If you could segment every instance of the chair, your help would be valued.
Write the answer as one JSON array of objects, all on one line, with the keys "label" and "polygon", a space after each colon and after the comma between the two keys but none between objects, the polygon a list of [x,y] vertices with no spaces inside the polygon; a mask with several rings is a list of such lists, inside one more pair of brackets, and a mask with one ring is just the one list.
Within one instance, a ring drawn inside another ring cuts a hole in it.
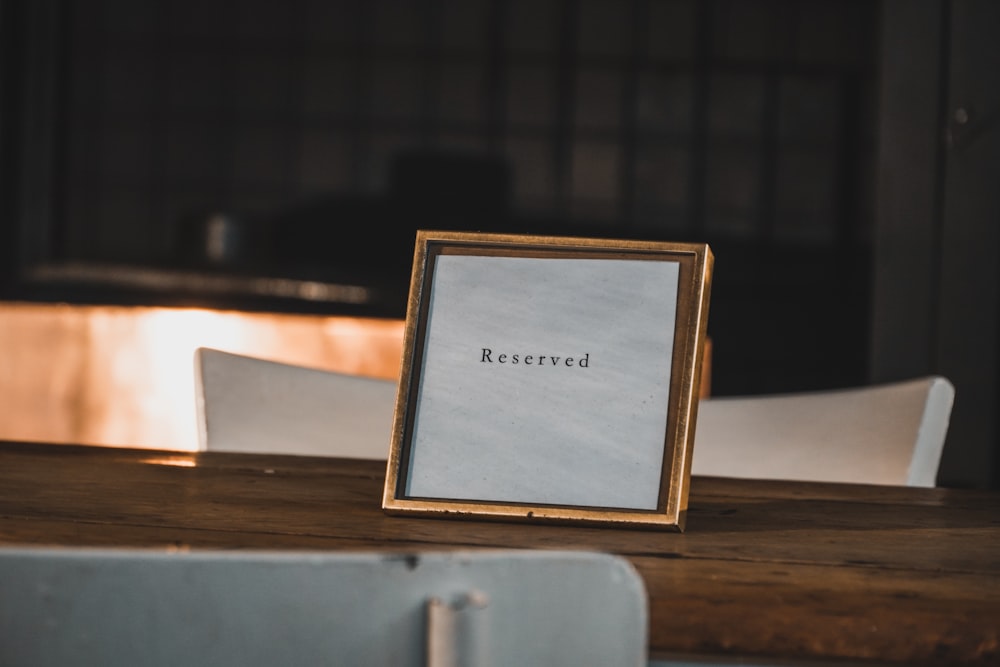
[{"label": "chair", "polygon": [[[388,454],[397,383],[389,380],[338,373],[268,360],[202,347],[195,352],[195,388],[199,446],[201,450],[345,457],[349,458],[386,459]],[[702,396],[710,391],[710,372],[703,373]],[[705,364],[711,364],[711,341],[706,341]]]},{"label": "chair", "polygon": [[0,629],[0,665],[44,667],[70,665],[210,665],[224,667],[330,665],[416,667],[490,666],[495,667],[600,665],[634,667],[647,664],[648,602],[644,583],[628,561],[618,556],[583,551],[511,550],[428,553],[213,551],[170,552],[161,550],[0,547]]},{"label": "chair", "polygon": [[386,459],[388,455],[397,382],[337,373],[244,356],[207,348],[199,348],[195,354],[196,398],[200,446],[202,450]]},{"label": "chair", "polygon": [[899,382],[835,390],[764,396],[704,399],[700,402],[692,467],[692,474],[729,477],[834,482],[844,482],[931,487],[935,486],[938,467],[948,428],[955,392],[953,385],[943,377],[931,376]]},{"label": "chair", "polygon": [[[944,377],[931,376],[907,381],[836,390],[750,397],[704,398],[700,400],[692,470],[694,475],[919,486],[934,486],[956,390]],[[204,449],[386,459],[388,455],[396,382],[347,376],[201,348],[198,352],[199,416]]]}]

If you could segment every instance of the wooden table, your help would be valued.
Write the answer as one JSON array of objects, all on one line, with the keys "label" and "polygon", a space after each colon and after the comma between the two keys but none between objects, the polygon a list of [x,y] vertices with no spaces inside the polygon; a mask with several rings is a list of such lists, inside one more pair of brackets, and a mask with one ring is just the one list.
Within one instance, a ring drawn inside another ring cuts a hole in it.
[{"label": "wooden table", "polygon": [[41,444],[0,443],[0,544],[208,548],[426,551],[486,547],[598,550],[620,554],[631,561],[645,580],[650,600],[650,655],[654,658],[683,656],[818,661],[845,659],[907,665],[1000,664],[1000,494],[989,492],[694,478],[686,533],[390,517],[380,511],[384,462],[211,453],[199,454]]}]

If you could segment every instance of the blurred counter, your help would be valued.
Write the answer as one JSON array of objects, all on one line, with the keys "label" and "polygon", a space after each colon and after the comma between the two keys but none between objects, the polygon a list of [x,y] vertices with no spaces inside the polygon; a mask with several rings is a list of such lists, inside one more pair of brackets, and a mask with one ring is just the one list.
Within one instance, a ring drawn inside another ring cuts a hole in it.
[{"label": "blurred counter", "polygon": [[97,306],[0,301],[0,439],[190,450],[198,449],[195,400],[194,349],[206,347],[327,370],[396,380],[400,368],[404,322],[398,319],[138,306]]}]

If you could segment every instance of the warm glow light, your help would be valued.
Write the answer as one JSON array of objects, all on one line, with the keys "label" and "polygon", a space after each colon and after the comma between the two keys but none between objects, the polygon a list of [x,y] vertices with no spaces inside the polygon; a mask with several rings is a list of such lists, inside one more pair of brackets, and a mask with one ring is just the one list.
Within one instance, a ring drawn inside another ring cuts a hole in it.
[{"label": "warm glow light", "polygon": [[[141,419],[114,419],[111,413],[103,422],[103,429],[95,435],[101,440],[109,442],[144,442],[153,447],[197,449],[197,432],[194,393],[193,359],[195,349],[200,346],[214,347],[222,349],[246,349],[248,340],[254,337],[254,330],[237,316],[202,310],[176,310],[154,309],[128,321],[130,342],[112,349],[109,363],[111,386],[124,389],[133,397],[135,414]],[[116,314],[109,318],[97,318],[95,324],[110,333],[121,328],[116,320],[125,314]],[[150,424],[158,425],[154,433],[146,431]],[[117,405],[108,405],[113,414]]]},{"label": "warm glow light", "polygon": [[197,463],[194,458],[189,456],[185,457],[181,456],[168,456],[166,457],[152,457],[141,459],[141,462],[150,465],[159,465],[191,468],[196,467]]},{"label": "warm glow light", "polygon": [[[398,320],[188,309],[94,306],[0,302],[0,439],[135,447],[179,451],[195,451],[199,448],[194,367],[195,349],[202,347],[349,374],[396,380],[401,364],[404,321]],[[711,347],[707,347],[703,395],[709,392]]]},{"label": "warm glow light", "polygon": [[0,438],[191,451],[198,450],[195,395],[194,356],[198,346],[349,374],[396,379],[400,368],[404,322],[396,320],[187,309],[0,303],[0,346],[5,351],[0,376]]}]

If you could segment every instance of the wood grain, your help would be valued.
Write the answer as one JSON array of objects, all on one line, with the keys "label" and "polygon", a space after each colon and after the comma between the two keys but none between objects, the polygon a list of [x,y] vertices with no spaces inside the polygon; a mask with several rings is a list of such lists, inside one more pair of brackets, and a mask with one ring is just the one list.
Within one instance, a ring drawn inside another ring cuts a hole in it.
[{"label": "wood grain", "polygon": [[627,556],[644,578],[650,598],[650,649],[653,656],[684,655],[779,659],[868,660],[892,664],[996,664],[1000,659],[1000,493],[703,478],[693,479],[687,532],[682,534],[653,531],[392,517],[379,509],[386,464],[374,461],[212,453],[200,454],[54,445],[0,443],[0,544],[158,547],[176,549],[289,549],[422,551],[457,548],[589,549]]}]

